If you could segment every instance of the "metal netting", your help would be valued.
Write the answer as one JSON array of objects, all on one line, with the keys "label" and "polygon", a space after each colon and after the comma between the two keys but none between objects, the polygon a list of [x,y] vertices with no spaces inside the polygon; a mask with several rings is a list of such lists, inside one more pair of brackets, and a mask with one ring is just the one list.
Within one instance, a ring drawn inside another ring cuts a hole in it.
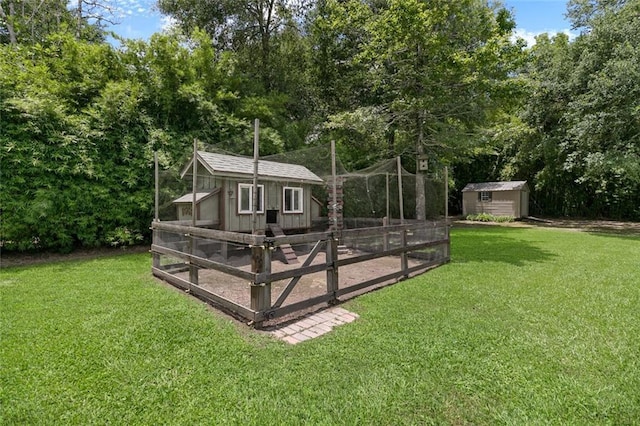
[{"label": "metal netting", "polygon": [[[395,224],[405,221],[443,219],[446,213],[446,173],[444,167],[433,167],[428,171],[417,174],[407,171],[396,158],[381,161],[365,169],[352,171],[346,170],[338,155],[332,157],[330,145],[322,145],[280,154],[261,157],[260,161],[302,165],[322,179],[323,183],[310,185],[308,189],[322,220],[314,220],[314,230],[322,230],[339,222],[333,215],[334,209],[340,219],[339,229],[350,229]],[[205,167],[198,165],[195,190],[197,225],[215,228],[219,225],[219,215],[253,208],[253,199],[248,198],[252,191],[240,193],[237,183],[234,188],[224,184],[224,176],[213,176]],[[193,220],[194,196],[192,167],[188,167],[191,156],[185,155],[184,164],[160,165],[158,199],[158,218],[162,221],[178,221],[187,224]],[[268,215],[267,210],[282,210],[282,195],[277,204],[268,198],[270,194],[262,194],[266,189],[259,186],[257,211],[259,215]],[[198,151],[234,155],[213,145],[199,143]],[[336,206],[333,200],[333,189],[334,176],[336,181]],[[246,177],[243,185],[250,184],[250,178]],[[217,200],[224,200],[225,205],[219,205]],[[259,175],[258,186],[264,184]],[[222,189],[226,194],[215,194]],[[251,229],[247,223],[242,229]],[[206,213],[215,208],[215,213]]]},{"label": "metal netting", "polygon": [[399,158],[387,159],[362,170],[348,171],[329,146],[320,146],[278,155],[259,158],[263,174],[253,175],[256,164],[252,158],[236,156],[210,145],[198,144],[195,174],[191,154],[186,154],[181,164],[168,164],[158,161],[157,176],[157,219],[153,224],[153,273],[172,284],[257,323],[312,308],[318,304],[338,300],[420,273],[449,260],[448,224],[440,219],[446,217],[446,169],[433,167],[428,173],[414,174],[403,168]]},{"label": "metal netting", "polygon": [[[376,226],[385,224],[398,223],[402,220],[438,220],[445,217],[446,189],[445,181],[446,175],[444,166],[435,167],[433,170],[417,174],[409,172],[399,163],[397,158],[384,160],[362,170],[348,171],[337,154],[335,160],[335,175],[337,190],[337,208],[341,213],[343,229],[349,229]],[[325,214],[330,217],[333,204],[333,187],[332,158],[330,146],[318,146],[301,150],[264,157],[270,161],[299,164],[303,165],[321,177],[327,183],[322,187],[314,188],[313,195],[326,207]],[[423,198],[422,209],[417,208]],[[423,191],[424,197],[418,197]]]}]

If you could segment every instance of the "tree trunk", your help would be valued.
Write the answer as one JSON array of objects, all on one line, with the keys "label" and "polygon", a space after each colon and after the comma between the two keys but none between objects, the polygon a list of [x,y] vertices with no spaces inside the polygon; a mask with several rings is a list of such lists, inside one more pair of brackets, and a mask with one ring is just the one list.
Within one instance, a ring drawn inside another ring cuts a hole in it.
[{"label": "tree trunk", "polygon": [[14,27],[12,21],[14,17],[15,13],[14,5],[13,1],[8,2],[9,10],[9,16],[6,15],[0,3],[0,15],[6,23],[8,34],[9,32],[10,45],[17,45],[17,40]]},{"label": "tree trunk", "polygon": [[82,23],[82,10],[83,0],[77,0],[77,9],[76,14],[77,12],[76,21],[77,19],[76,35],[76,39],[80,39],[81,35]]},{"label": "tree trunk", "polygon": [[273,85],[270,76],[270,53],[271,41],[270,41],[272,30],[272,23],[275,4],[274,0],[268,0],[264,6],[266,10],[259,7],[260,12],[259,21],[258,19],[259,24],[261,48],[261,56],[262,68],[260,72],[265,89],[269,91]]}]

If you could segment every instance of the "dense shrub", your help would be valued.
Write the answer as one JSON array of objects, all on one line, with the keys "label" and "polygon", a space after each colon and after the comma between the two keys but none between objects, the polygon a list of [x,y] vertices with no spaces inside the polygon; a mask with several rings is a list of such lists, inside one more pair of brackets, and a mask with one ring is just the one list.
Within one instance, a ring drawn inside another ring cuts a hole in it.
[{"label": "dense shrub", "polygon": [[497,216],[487,213],[480,213],[478,214],[471,214],[466,216],[466,220],[472,221],[485,222],[495,222],[499,223],[512,222],[516,219],[512,216]]}]

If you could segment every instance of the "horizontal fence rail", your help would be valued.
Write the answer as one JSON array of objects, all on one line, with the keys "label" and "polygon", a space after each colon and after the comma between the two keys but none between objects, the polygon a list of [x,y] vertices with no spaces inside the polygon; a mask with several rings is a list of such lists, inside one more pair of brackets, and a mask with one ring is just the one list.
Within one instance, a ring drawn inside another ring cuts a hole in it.
[{"label": "horizontal fence rail", "polygon": [[[446,222],[418,222],[327,232],[321,232],[273,237],[216,230],[156,221],[152,223],[153,239],[151,250],[153,257],[152,273],[173,285],[236,314],[258,326],[264,321],[290,314],[324,303],[336,303],[341,296],[400,280],[450,261],[449,227]],[[295,247],[306,259],[298,264],[286,265],[273,257],[285,246]],[[363,262],[383,262],[388,268],[356,283],[342,280],[341,273],[345,270],[350,277],[356,270],[360,276],[377,264]],[[319,275],[325,283],[321,294],[302,292],[300,300],[290,300],[297,289],[305,289],[304,277],[314,277],[312,282],[317,283]],[[212,275],[216,289],[208,288],[207,273]],[[225,295],[230,288],[236,289],[233,297]],[[276,295],[275,282],[282,288]]]}]

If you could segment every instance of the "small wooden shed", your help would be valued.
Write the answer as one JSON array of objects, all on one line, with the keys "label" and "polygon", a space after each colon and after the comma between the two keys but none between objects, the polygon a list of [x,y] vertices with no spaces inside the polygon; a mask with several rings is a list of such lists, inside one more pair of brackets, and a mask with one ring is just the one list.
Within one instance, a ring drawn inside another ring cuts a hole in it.
[{"label": "small wooden shed", "polygon": [[[252,228],[254,160],[251,158],[198,151],[197,156],[196,221],[197,225],[233,232],[250,232]],[[278,228],[285,230],[302,230],[311,228],[312,222],[321,216],[321,203],[312,196],[311,186],[324,184],[323,180],[304,166],[260,160],[258,164],[258,182],[257,229]],[[177,208],[178,221],[192,221],[193,192],[182,196],[173,201]],[[182,171],[181,177],[192,182],[193,157]]]},{"label": "small wooden shed", "polygon": [[507,181],[501,182],[468,183],[462,191],[463,195],[463,215],[486,213],[496,216],[512,216],[516,218],[528,217],[529,213],[529,188],[526,181]]}]

